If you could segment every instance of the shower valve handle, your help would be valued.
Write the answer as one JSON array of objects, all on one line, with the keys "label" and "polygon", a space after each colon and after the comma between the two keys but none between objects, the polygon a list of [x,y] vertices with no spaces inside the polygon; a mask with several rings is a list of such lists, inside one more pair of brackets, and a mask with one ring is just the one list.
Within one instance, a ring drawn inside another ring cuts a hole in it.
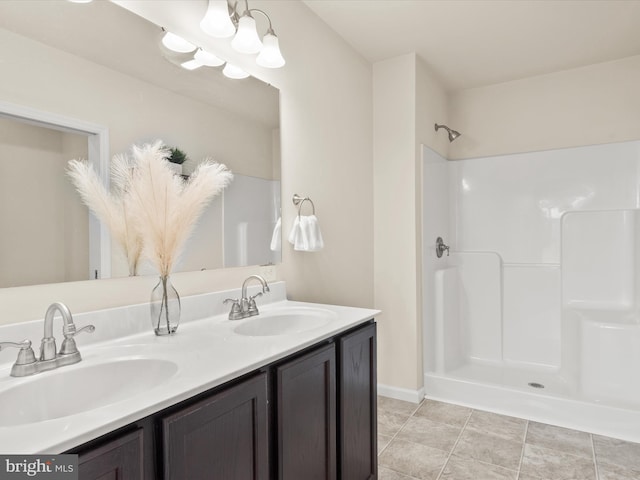
[{"label": "shower valve handle", "polygon": [[436,242],[436,254],[439,259],[443,256],[445,249],[447,253],[447,256],[449,256],[449,246],[445,244],[442,238],[441,237],[437,237]]}]

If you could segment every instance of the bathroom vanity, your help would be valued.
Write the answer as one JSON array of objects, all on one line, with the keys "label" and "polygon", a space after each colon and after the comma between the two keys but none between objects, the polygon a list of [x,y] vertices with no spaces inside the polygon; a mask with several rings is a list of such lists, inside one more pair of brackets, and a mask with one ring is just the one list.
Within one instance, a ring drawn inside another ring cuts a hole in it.
[{"label": "bathroom vanity", "polygon": [[[86,410],[77,412],[58,405],[57,392],[50,396],[44,413],[14,404],[18,411],[10,418],[0,417],[0,450],[4,453],[78,453],[81,479],[217,479],[330,479],[361,480],[377,478],[376,431],[376,326],[372,318],[379,312],[372,310],[284,301],[284,284],[272,284],[271,303],[259,305],[260,315],[237,321],[229,321],[220,301],[236,292],[221,292],[184,298],[183,305],[185,320],[174,337],[156,337],[147,325],[147,305],[74,316],[78,328],[92,322],[104,337],[100,340],[86,336],[77,342],[84,359],[79,364],[40,374],[50,384],[58,375],[73,403],[74,382],[84,383],[77,392]],[[23,379],[7,378],[10,366],[4,364],[0,372],[0,401],[15,397],[14,391],[32,392],[38,376]],[[123,337],[121,329],[141,330]],[[145,321],[135,321],[140,314]]]}]

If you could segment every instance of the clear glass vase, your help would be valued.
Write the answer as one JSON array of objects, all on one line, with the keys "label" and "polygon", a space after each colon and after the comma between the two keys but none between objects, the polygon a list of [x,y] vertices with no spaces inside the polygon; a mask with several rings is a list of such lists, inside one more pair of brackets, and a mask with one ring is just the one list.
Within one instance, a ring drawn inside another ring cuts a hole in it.
[{"label": "clear glass vase", "polygon": [[158,283],[152,291],[150,306],[152,326],[156,335],[171,335],[177,330],[179,323],[181,311],[181,307],[179,294],[173,286],[169,276],[161,276]]}]

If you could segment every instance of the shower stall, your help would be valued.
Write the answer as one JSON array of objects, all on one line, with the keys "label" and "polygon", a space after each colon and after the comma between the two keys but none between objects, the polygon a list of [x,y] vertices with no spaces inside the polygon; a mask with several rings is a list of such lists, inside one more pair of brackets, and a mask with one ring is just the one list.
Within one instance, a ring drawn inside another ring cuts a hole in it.
[{"label": "shower stall", "polygon": [[[423,146],[423,312],[425,389],[427,397],[633,441],[640,441],[640,190],[640,141],[452,161]],[[449,249],[443,254],[442,246],[435,243],[439,236]]]}]

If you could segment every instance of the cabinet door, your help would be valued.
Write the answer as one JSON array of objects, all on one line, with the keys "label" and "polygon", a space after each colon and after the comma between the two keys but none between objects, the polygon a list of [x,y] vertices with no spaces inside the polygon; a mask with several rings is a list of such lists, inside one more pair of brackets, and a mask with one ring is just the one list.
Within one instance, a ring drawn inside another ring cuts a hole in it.
[{"label": "cabinet door", "polygon": [[79,480],[139,480],[143,478],[143,439],[142,430],[137,430],[97,447],[87,450],[79,454]]},{"label": "cabinet door", "polygon": [[278,479],[283,480],[336,480],[336,390],[335,345],[330,344],[277,367],[277,417],[278,455]]},{"label": "cabinet door", "polygon": [[368,480],[377,478],[377,417],[376,338],[376,324],[370,324],[342,337],[338,341],[338,376],[339,380],[338,417],[338,456],[339,478],[343,480]]},{"label": "cabinet door", "polygon": [[215,394],[208,398],[167,417],[162,420],[165,480],[268,480],[269,472],[268,451],[267,376],[264,372],[257,376]]}]

